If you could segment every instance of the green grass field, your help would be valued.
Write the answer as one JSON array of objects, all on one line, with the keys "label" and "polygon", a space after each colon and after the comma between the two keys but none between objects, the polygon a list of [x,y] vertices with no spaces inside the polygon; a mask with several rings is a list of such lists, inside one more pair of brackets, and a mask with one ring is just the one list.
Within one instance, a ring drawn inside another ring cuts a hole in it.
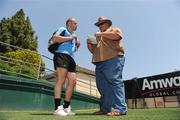
[{"label": "green grass field", "polygon": [[180,120],[180,108],[160,108],[156,109],[130,109],[128,110],[128,114],[125,116],[116,116],[110,117],[105,115],[101,115],[97,116],[98,115],[92,115],[92,111],[93,112],[97,110],[79,110],[73,111],[77,113],[76,114],[75,116],[68,116],[64,117],[56,116],[52,115],[52,113],[48,111],[0,111],[0,120]]}]

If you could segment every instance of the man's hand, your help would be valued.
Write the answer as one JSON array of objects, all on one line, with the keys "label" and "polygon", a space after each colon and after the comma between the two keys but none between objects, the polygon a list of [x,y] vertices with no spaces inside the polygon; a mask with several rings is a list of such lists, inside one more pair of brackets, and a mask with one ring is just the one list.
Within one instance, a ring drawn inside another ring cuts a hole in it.
[{"label": "man's hand", "polygon": [[79,49],[80,45],[80,40],[76,40],[76,45]]},{"label": "man's hand", "polygon": [[87,40],[87,44],[93,44],[92,40],[88,39]]},{"label": "man's hand", "polygon": [[76,34],[72,34],[70,37],[72,38],[70,39],[77,39],[77,35]]},{"label": "man's hand", "polygon": [[93,42],[89,39],[87,39],[87,45],[88,49],[92,54],[93,52]]}]

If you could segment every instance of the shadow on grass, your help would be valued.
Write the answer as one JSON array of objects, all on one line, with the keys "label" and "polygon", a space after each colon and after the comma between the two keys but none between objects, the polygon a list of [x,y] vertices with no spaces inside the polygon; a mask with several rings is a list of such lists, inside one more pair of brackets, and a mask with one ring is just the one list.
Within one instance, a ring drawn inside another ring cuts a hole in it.
[{"label": "shadow on grass", "polygon": [[54,115],[51,113],[31,113],[31,115],[45,115],[43,116]]},{"label": "shadow on grass", "polygon": [[[75,117],[76,116],[97,116],[92,114],[93,113],[89,113],[83,112],[85,113],[76,113]],[[41,113],[31,113],[31,115],[38,115],[36,116],[41,115],[47,116],[50,115],[54,115],[51,113],[46,113],[48,112],[44,113],[43,112]]]},{"label": "shadow on grass", "polygon": [[89,116],[94,115],[92,113],[88,113],[84,112],[85,113],[76,113],[76,115],[80,116],[84,116],[88,115]]}]

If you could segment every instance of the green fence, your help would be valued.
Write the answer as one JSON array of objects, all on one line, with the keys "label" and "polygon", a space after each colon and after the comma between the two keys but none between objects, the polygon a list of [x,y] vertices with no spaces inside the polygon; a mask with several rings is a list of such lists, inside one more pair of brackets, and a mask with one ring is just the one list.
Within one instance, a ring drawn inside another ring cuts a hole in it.
[{"label": "green fence", "polygon": [[[54,100],[53,93],[54,85],[44,80],[36,80],[19,77],[4,75],[0,74],[0,110],[52,110],[54,106]],[[72,97],[71,106],[74,109],[81,109],[98,108],[99,99],[95,97],[77,92],[74,92]],[[62,93],[63,99],[64,97],[64,89]]]}]

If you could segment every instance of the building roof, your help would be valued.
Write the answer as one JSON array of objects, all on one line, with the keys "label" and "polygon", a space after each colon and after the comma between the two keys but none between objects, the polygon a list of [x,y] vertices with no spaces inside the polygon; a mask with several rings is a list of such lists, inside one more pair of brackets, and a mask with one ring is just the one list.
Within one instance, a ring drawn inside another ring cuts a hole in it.
[{"label": "building roof", "polygon": [[[76,67],[78,67],[76,69],[78,73],[83,73],[89,75],[95,76],[95,72],[86,68],[81,67],[77,65]],[[56,74],[55,76],[55,72],[53,72],[51,73],[44,76],[46,77],[43,77],[47,80],[51,80],[49,79],[55,78]]]}]

